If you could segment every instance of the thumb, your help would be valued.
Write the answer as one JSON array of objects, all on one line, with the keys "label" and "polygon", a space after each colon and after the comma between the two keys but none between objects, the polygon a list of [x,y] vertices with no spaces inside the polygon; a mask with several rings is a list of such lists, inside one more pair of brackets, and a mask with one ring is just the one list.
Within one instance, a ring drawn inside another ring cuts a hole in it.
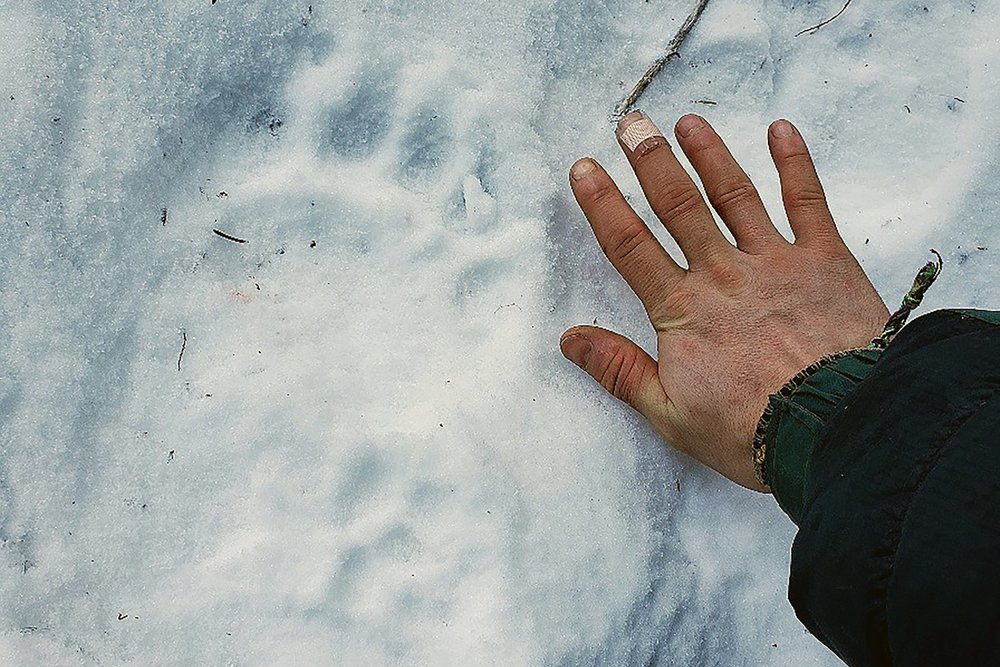
[{"label": "thumb", "polygon": [[651,421],[656,413],[661,411],[667,399],[658,376],[658,367],[653,358],[635,343],[622,335],[598,327],[580,326],[566,330],[560,341],[560,348],[565,357],[583,369],[615,397],[629,404]]}]

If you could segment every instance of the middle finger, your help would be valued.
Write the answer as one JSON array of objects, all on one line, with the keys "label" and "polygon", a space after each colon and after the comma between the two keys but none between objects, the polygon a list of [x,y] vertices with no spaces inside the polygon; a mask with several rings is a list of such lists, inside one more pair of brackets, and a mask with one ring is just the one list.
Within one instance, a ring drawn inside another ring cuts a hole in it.
[{"label": "middle finger", "polygon": [[700,192],[674,154],[664,135],[642,111],[629,112],[620,122],[616,134],[624,152],[634,170],[652,210],[677,242],[692,269],[696,269],[735,249],[726,239],[715,222]]}]

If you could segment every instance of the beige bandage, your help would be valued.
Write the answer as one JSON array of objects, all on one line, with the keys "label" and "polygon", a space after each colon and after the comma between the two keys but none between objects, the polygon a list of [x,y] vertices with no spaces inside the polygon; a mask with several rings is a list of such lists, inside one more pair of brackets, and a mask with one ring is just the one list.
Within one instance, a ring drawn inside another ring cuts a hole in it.
[{"label": "beige bandage", "polygon": [[638,146],[644,141],[652,137],[665,137],[657,127],[644,113],[642,116],[629,124],[620,132],[620,139],[625,146],[631,151],[635,151]]}]

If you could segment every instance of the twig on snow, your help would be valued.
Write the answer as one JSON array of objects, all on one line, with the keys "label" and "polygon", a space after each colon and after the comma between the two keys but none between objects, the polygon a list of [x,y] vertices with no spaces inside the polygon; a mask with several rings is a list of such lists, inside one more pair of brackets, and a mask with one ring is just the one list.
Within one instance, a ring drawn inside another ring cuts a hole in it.
[{"label": "twig on snow", "polygon": [[247,243],[248,241],[231,235],[221,231],[217,229],[213,229],[213,232],[217,235],[227,240],[238,243]]},{"label": "twig on snow", "polygon": [[632,89],[630,93],[621,100],[613,112],[612,119],[616,121],[626,114],[633,107],[652,81],[672,58],[680,56],[679,49],[699,19],[710,0],[697,0],[697,4],[685,20],[680,29],[668,44],[664,54],[656,59],[649,67]]},{"label": "twig on snow", "polygon": [[182,335],[182,343],[177,361],[177,370],[180,371],[183,356],[186,349],[187,339],[186,331],[182,329],[181,331]]},{"label": "twig on snow", "polygon": [[812,34],[837,19],[846,11],[853,1],[854,0],[847,0],[842,9],[830,18],[816,25],[798,32],[794,37],[797,37],[807,33]]}]

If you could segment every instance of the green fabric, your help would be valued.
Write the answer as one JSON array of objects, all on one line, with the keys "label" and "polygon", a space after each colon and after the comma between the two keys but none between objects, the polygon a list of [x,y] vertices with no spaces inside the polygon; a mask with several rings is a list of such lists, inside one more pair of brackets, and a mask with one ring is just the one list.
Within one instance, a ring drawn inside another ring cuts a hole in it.
[{"label": "green fabric", "polygon": [[990,311],[967,309],[951,309],[952,311],[960,314],[964,317],[971,317],[982,320],[991,324],[1000,325],[1000,311]]},{"label": "green fabric", "polygon": [[855,667],[979,666],[996,664],[1000,653],[996,630],[1000,623],[1000,482],[1000,324],[995,314],[941,310],[919,317],[902,329],[868,373],[829,414],[808,457],[797,533],[791,553],[789,599],[802,623],[846,663]]},{"label": "green fabric", "polygon": [[863,348],[825,366],[810,376],[786,399],[773,394],[770,399],[773,410],[766,437],[765,471],[773,493],[782,510],[797,524],[802,511],[802,502],[809,460],[827,419],[841,401],[870,372],[882,352]]},{"label": "green fabric", "polygon": [[[808,485],[808,467],[812,453],[824,430],[826,422],[841,402],[870,372],[881,355],[882,350],[860,349],[821,368],[806,379],[797,389],[787,396],[772,395],[769,399],[772,413],[764,440],[766,447],[764,465],[765,474],[773,494],[782,510],[798,525],[801,516],[804,493]],[[994,324],[1000,324],[1000,311],[956,309],[964,317],[976,318]]]}]

